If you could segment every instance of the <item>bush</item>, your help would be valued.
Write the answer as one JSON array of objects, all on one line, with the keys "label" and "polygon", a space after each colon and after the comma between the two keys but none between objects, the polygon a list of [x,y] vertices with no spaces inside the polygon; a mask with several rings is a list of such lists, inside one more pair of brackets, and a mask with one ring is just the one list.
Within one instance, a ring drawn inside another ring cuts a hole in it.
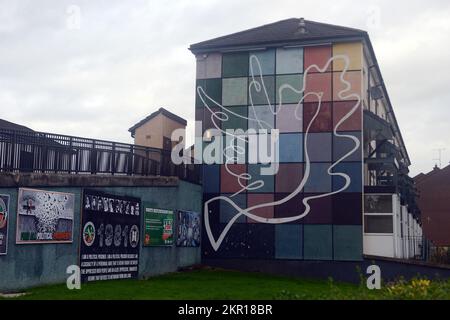
[{"label": "bush", "polygon": [[387,284],[386,288],[382,292],[386,299],[405,300],[433,300],[450,299],[450,280],[445,281],[441,280],[437,280],[431,281],[425,278],[420,278],[416,277],[408,281],[401,279],[394,283]]}]

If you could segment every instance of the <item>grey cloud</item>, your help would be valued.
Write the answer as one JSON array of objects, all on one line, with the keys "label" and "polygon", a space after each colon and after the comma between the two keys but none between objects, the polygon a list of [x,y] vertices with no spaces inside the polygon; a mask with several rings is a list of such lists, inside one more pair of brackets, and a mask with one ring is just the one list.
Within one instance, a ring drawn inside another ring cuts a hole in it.
[{"label": "grey cloud", "polygon": [[[450,2],[443,0],[427,1],[425,6],[422,1],[415,0],[402,3],[391,1],[358,2],[348,0],[338,1],[300,1],[296,0],[276,1],[213,1],[209,0],[187,1],[109,1],[105,0],[15,1],[0,0],[0,117],[27,125],[38,130],[131,142],[127,128],[162,105],[189,120],[190,129],[194,119],[195,60],[187,48],[192,43],[291,17],[299,17],[369,30],[413,164],[412,169],[413,174],[430,169],[434,163],[431,149],[443,146],[450,150],[448,126],[450,95],[447,88],[449,83],[450,46],[446,43],[450,35]],[[80,29],[68,29],[68,7],[78,5],[81,11]],[[369,23],[374,10],[380,13],[379,26],[375,28]],[[444,162],[450,160],[446,152]]]}]

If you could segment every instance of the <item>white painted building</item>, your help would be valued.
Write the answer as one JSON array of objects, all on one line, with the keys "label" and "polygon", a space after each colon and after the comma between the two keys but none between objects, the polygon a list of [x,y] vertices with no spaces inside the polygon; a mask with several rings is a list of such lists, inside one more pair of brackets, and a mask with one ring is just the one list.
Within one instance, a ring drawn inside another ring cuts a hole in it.
[{"label": "white painted building", "polygon": [[364,254],[366,255],[405,259],[421,258],[422,253],[422,228],[412,214],[408,212],[407,206],[401,204],[398,194],[365,194],[364,199],[364,218],[363,223],[364,227],[363,244]]}]

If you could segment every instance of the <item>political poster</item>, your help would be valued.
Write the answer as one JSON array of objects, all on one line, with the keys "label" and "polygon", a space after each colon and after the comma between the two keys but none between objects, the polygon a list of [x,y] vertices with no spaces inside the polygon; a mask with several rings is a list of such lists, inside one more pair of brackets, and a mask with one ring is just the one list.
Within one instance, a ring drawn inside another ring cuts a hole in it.
[{"label": "political poster", "polygon": [[200,214],[197,212],[181,210],[177,210],[177,219],[178,223],[177,228],[177,239],[176,244],[180,247],[199,247],[200,245],[201,223]]},{"label": "political poster", "polygon": [[0,255],[5,255],[7,254],[8,232],[8,228],[9,206],[9,195],[6,195],[0,194]]},{"label": "political poster", "polygon": [[67,193],[32,189],[20,188],[18,195],[16,239],[16,244],[34,244],[57,243],[71,243],[73,240],[73,223],[74,215],[75,195],[71,193]]},{"label": "political poster", "polygon": [[173,210],[160,209],[156,208],[152,208],[152,206],[145,202],[143,203],[144,221],[144,246],[172,246],[174,243],[173,227],[174,221],[174,214]]},{"label": "political poster", "polygon": [[141,204],[139,198],[109,194],[91,190],[85,190],[83,196],[83,207],[80,252],[81,281],[86,282],[104,280],[138,278],[139,251],[140,241],[140,210]]}]

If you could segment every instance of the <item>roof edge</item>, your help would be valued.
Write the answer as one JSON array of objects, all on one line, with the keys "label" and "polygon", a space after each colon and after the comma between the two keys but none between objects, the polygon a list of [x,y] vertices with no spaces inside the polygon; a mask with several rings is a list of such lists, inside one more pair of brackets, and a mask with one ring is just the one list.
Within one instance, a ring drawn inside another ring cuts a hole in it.
[{"label": "roof edge", "polygon": [[160,114],[161,114],[174,121],[186,126],[187,124],[187,120],[173,113],[162,107],[159,108],[159,109],[143,119],[128,129],[128,130],[134,138],[135,130],[143,125]]},{"label": "roof edge", "polygon": [[[289,18],[255,27],[237,32],[232,33],[207,40],[192,44],[189,46],[189,50],[194,53],[199,53],[204,52],[204,50],[218,49],[226,47],[238,47],[235,45],[228,46],[212,45],[208,45],[209,42],[225,39],[229,37],[238,35],[249,32],[269,27],[276,24],[285,22],[290,21],[299,21],[299,18]],[[353,28],[332,24],[319,22],[308,20],[303,20],[309,24],[320,25],[334,28],[338,28],[342,30],[346,30],[350,32],[360,33],[361,35],[367,32],[364,30]],[[266,44],[271,42],[254,42],[254,46]],[[319,36],[315,39],[329,38],[331,37],[323,37]],[[299,41],[303,41],[300,39],[297,39],[292,42]],[[336,38],[340,36],[335,36],[332,38]]]},{"label": "roof edge", "polygon": [[303,40],[299,39],[287,41],[277,41],[263,42],[241,46],[234,45],[226,46],[213,46],[206,48],[196,49],[188,48],[194,55],[198,54],[216,52],[248,51],[257,48],[265,48],[295,46],[308,46],[325,44],[329,44],[337,42],[342,42],[361,41],[365,39],[363,34],[359,35],[351,36],[333,36],[319,37]]},{"label": "roof edge", "polygon": [[377,71],[381,84],[383,90],[385,94],[386,101],[388,105],[389,109],[389,111],[392,115],[393,120],[395,125],[398,130],[399,137],[405,153],[405,156],[407,160],[409,165],[411,165],[411,161],[404,141],[400,128],[397,121],[387,89],[378,63],[376,55],[369,36],[367,32],[364,35],[369,51],[373,59],[374,65]]}]

